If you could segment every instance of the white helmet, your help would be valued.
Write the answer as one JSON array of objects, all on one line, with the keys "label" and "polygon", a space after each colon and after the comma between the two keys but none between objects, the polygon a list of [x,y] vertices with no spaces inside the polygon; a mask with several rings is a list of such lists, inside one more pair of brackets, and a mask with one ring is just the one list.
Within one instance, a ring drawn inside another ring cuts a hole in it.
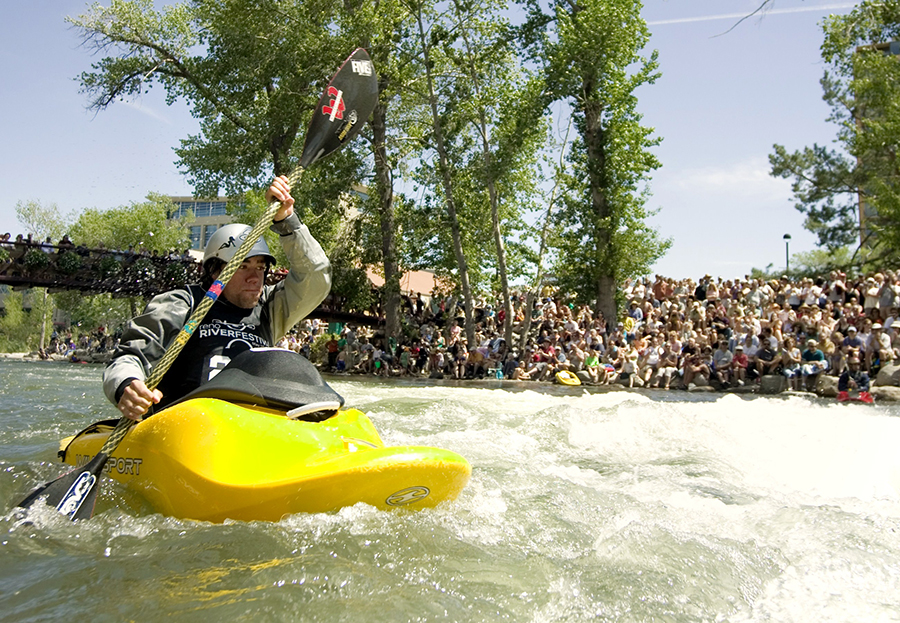
[{"label": "white helmet", "polygon": [[[203,259],[204,265],[210,258],[218,258],[225,262],[230,261],[253,227],[243,224],[229,224],[217,229],[209,239],[206,246]],[[277,261],[271,253],[264,239],[260,237],[247,254],[246,258],[262,255],[273,264]]]}]

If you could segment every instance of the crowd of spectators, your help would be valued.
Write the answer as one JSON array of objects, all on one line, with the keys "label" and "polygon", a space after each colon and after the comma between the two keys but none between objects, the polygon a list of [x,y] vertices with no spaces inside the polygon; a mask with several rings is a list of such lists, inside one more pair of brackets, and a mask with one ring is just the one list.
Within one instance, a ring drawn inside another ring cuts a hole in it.
[{"label": "crowd of spectators", "polygon": [[72,328],[62,329],[54,329],[51,333],[47,346],[38,350],[37,354],[40,359],[48,359],[62,357],[75,363],[94,361],[96,355],[110,354],[115,350],[121,336],[121,328],[113,333],[108,332],[104,326],[100,326],[93,330],[74,332]]},{"label": "crowd of spectators", "polygon": [[[491,377],[527,381],[553,381],[559,373],[576,373],[584,382],[670,389],[709,385],[722,389],[756,383],[765,375],[783,375],[792,389],[813,390],[820,374],[839,376],[850,367],[872,377],[882,366],[900,357],[900,273],[889,270],[853,277],[837,270],[818,278],[762,278],[679,280],[659,276],[627,281],[620,287],[626,308],[622,316],[610,322],[585,305],[576,306],[567,294],[546,286],[539,296],[512,295],[513,337],[509,345],[502,336],[505,310],[501,300],[475,301],[475,338],[472,344],[465,338],[463,305],[455,296],[412,294],[403,299],[403,333],[399,339],[385,337],[380,329],[349,325],[330,335],[326,323],[310,318],[299,325],[279,345],[300,352],[334,372],[464,379]],[[0,248],[6,252],[0,270],[26,270],[28,252],[37,250],[59,264],[65,254],[79,256],[78,269],[102,278],[102,262],[116,262],[124,274],[141,261],[161,290],[176,285],[162,267],[181,262],[193,272],[199,267],[187,251],[162,254],[144,249],[115,249],[78,247],[66,236],[57,243],[0,235]]]},{"label": "crowd of spectators", "polygon": [[[812,391],[820,374],[840,376],[850,365],[870,375],[900,356],[900,276],[891,270],[852,278],[836,270],[822,278],[778,279],[749,278],[726,280],[711,278],[672,280],[661,276],[624,282],[621,291],[627,302],[624,316],[610,323],[587,306],[574,306],[566,294],[546,288],[528,310],[522,293],[513,295],[514,337],[510,345],[502,337],[504,309],[497,301],[477,300],[475,343],[469,344],[464,331],[461,304],[453,297],[414,295],[404,302],[404,337],[396,341],[364,327],[345,327],[337,334],[322,337],[322,328],[301,327],[297,334],[286,339],[308,351],[317,343],[324,351],[322,359],[326,370],[384,375],[406,375],[461,379],[492,377],[528,381],[552,381],[560,371],[576,373],[587,383],[686,389],[702,384],[721,389],[758,383],[764,375],[783,375],[791,389]],[[531,315],[531,330],[523,337],[526,313]]]}]

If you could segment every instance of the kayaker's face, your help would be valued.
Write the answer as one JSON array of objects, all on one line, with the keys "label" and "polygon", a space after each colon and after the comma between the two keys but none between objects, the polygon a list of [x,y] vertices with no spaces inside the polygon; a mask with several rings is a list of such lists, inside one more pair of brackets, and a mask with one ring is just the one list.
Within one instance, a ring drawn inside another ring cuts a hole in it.
[{"label": "kayaker's face", "polygon": [[243,309],[251,309],[257,305],[264,286],[267,265],[264,256],[254,256],[245,260],[226,285],[223,291],[224,298],[233,304]]}]

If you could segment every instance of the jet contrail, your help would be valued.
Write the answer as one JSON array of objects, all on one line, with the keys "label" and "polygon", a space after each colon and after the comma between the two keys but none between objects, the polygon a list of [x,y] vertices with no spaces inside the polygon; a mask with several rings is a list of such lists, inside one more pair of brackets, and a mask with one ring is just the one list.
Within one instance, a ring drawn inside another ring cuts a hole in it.
[{"label": "jet contrail", "polygon": [[[651,21],[646,22],[648,26],[701,22],[728,19],[740,19],[748,16],[748,13],[735,13],[703,16]],[[826,11],[838,9],[847,9],[855,7],[857,3],[844,3],[811,7],[800,7],[780,9],[774,9],[769,11],[761,12],[760,17],[765,16],[806,12]]]}]

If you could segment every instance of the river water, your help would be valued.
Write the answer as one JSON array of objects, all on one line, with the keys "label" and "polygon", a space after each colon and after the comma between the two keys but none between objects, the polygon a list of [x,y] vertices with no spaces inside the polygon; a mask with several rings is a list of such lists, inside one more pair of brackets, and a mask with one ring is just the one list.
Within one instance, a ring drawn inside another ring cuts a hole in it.
[{"label": "river water", "polygon": [[360,505],[329,514],[292,516],[277,522],[211,524],[171,519],[157,514],[119,484],[106,480],[95,517],[75,525],[46,508],[23,515],[10,509],[34,487],[63,473],[54,459],[59,439],[98,419],[117,416],[100,393],[100,366],[0,360],[0,620],[5,621],[548,621],[899,621],[900,613],[900,406],[840,405],[814,398],[624,392],[588,393],[582,388],[524,386],[496,381],[464,386],[335,378],[329,380],[350,404],[368,413],[387,444],[435,445],[462,453],[473,464],[472,480],[459,499],[433,510],[384,512]]}]

